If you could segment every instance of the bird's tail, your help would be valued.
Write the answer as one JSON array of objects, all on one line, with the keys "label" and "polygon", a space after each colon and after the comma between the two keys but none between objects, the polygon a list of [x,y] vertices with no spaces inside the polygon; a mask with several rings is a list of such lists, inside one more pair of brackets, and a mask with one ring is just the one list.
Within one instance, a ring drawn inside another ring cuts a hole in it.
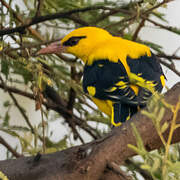
[{"label": "bird's tail", "polygon": [[136,113],[138,110],[139,109],[135,106],[130,106],[127,104],[118,103],[114,103],[113,105],[112,112],[111,123],[115,126],[119,126],[124,122],[130,119],[132,115]]}]

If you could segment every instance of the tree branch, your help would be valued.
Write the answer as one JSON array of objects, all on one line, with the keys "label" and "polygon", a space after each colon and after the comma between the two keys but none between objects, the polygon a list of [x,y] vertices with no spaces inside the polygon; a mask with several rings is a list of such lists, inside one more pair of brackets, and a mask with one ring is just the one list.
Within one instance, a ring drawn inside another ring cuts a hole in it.
[{"label": "tree branch", "polygon": [[39,16],[35,18],[34,18],[28,23],[21,26],[20,26],[13,28],[7,28],[0,30],[0,36],[13,33],[17,32],[21,33],[22,32],[27,28],[33,25],[49,20],[53,20],[59,18],[69,18],[69,16],[76,13],[89,11],[94,10],[102,9],[105,7],[103,6],[88,6],[90,7],[81,8],[72,10],[65,12],[60,12],[56,13],[43,16]]},{"label": "tree branch", "polygon": [[[131,128],[131,122],[133,122],[137,128],[138,131],[143,139],[144,145],[148,151],[154,150],[159,148],[163,146],[161,141],[156,131],[151,119],[144,115],[143,116],[140,112],[135,115],[128,121],[118,128],[114,128],[112,132],[105,137],[84,145],[71,148],[58,152],[50,154],[43,155],[39,161],[34,162],[34,157],[26,157],[20,158],[16,160],[8,160],[0,162],[0,170],[12,180],[32,180],[30,179],[45,180],[65,179],[72,180],[77,179],[82,180],[86,179],[91,180],[97,180],[102,179],[106,169],[108,162],[115,162],[121,164],[128,158],[133,156],[136,153],[127,147],[128,144],[136,145],[136,141]],[[180,94],[180,83],[177,83],[174,87],[165,94],[165,98],[167,103],[174,105],[176,105],[178,98],[177,98]],[[162,123],[166,122],[171,123],[173,117],[173,113],[167,109],[163,118]],[[180,142],[180,128],[177,128],[174,133],[172,143]],[[169,129],[164,132],[163,136],[166,140],[169,134]],[[175,121],[179,124],[180,122],[180,110]]]},{"label": "tree branch", "polygon": [[[75,9],[65,12],[60,12],[43,16],[40,16],[36,17],[36,16],[27,23],[17,27],[13,28],[7,28],[0,30],[0,36],[17,32],[21,33],[24,32],[25,29],[33,25],[49,20],[53,20],[59,18],[64,18],[71,19],[71,15],[77,13],[89,11],[102,9],[105,10],[112,10],[112,8],[110,8],[102,6],[98,6],[94,5],[96,6],[90,6],[83,8]],[[143,13],[144,15],[148,14],[154,10],[155,9],[163,5],[164,4],[168,3],[174,0],[165,0],[161,3],[160,3],[144,12]],[[134,18],[134,15],[133,17],[130,18]],[[87,22],[82,22],[85,23]],[[2,1],[4,0],[0,0]]]},{"label": "tree branch", "polygon": [[154,10],[164,5],[165,4],[169,3],[170,2],[175,1],[173,0],[164,0],[160,3],[159,3],[155,6],[154,6],[146,11],[145,12],[144,14],[148,14]]},{"label": "tree branch", "polygon": [[135,41],[136,41],[136,40],[141,29],[143,28],[145,23],[145,19],[141,20],[141,21],[138,26],[136,30],[133,35],[132,40]]},{"label": "tree branch", "polygon": [[43,0],[38,0],[37,8],[35,17],[37,17],[41,15],[41,10],[43,6]]},{"label": "tree branch", "polygon": [[125,172],[120,169],[119,165],[115,164],[117,163],[111,162],[109,164],[108,162],[108,166],[107,164],[108,168],[110,168],[112,170],[122,178],[120,179],[127,180],[132,180],[132,178],[131,177],[126,175]]},{"label": "tree branch", "polygon": [[125,161],[126,165],[132,166],[134,170],[141,174],[141,177],[142,175],[144,179],[147,180],[153,180],[153,179],[149,172],[148,171],[141,168],[140,165],[139,165],[135,162],[131,161],[133,160],[128,159],[126,160]]},{"label": "tree branch", "polygon": [[142,15],[141,14],[142,19],[147,21],[155,25],[156,26],[157,26],[168,31],[178,34],[180,34],[180,30],[174,27],[165,25],[158,23],[155,21]]},{"label": "tree branch", "polygon": [[[22,17],[17,13],[15,13],[17,12],[13,10],[4,0],[0,0],[2,4],[3,5],[10,11],[12,12],[14,17],[20,22],[23,24],[24,24]],[[43,36],[42,36],[35,30],[28,26],[27,29],[28,27],[28,29],[31,33],[33,35],[39,40],[41,41],[45,41],[44,40]],[[21,29],[23,30],[19,31],[20,33],[24,31],[26,29]],[[4,29],[2,30],[0,30],[0,37],[1,35],[1,31],[6,30]]]},{"label": "tree branch", "polygon": [[[50,86],[46,86],[47,89],[48,87],[48,91],[46,88],[46,94],[50,100],[47,99],[43,101],[43,105],[47,108],[53,110],[57,112],[66,119],[68,117],[73,117],[69,120],[74,121],[74,123],[88,133],[92,138],[96,139],[101,136],[100,135],[97,131],[87,124],[86,121],[80,118],[79,118],[70,112],[67,108],[67,102],[63,101],[56,91],[51,87]],[[35,100],[35,98],[33,94],[26,92],[25,92],[14,87],[11,87],[4,84],[0,83],[0,88],[5,90],[6,91],[18,94],[25,97],[29,98],[33,100]]]},{"label": "tree branch", "polygon": [[160,59],[161,60],[159,60],[161,64],[162,64],[168,68],[177,75],[180,76],[180,72],[177,70],[173,64],[170,64]]},{"label": "tree branch", "polygon": [[160,54],[155,55],[161,58],[171,59],[180,60],[180,56],[172,55]]},{"label": "tree branch", "polygon": [[7,143],[5,139],[0,136],[0,144],[1,144],[5,147],[6,147],[9,152],[11,152],[14,157],[18,158],[24,156],[20,154],[18,152],[12,148],[10,144]]},{"label": "tree branch", "polygon": [[9,95],[13,101],[15,105],[25,120],[25,121],[30,129],[31,129],[31,132],[34,133],[34,129],[30,121],[29,120],[29,119],[24,110],[20,105],[13,94],[12,93],[12,92],[7,89],[6,88],[6,86],[1,76],[0,75],[0,80],[2,83],[3,88],[6,90],[7,90]]}]

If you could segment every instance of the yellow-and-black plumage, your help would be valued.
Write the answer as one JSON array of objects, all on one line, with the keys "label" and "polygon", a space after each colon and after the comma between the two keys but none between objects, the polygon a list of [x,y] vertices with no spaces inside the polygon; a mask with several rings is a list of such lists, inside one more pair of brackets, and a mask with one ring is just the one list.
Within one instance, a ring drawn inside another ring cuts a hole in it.
[{"label": "yellow-and-black plumage", "polygon": [[[153,88],[154,91],[158,91],[160,92],[165,84],[164,75],[161,67],[155,55],[150,50],[150,48],[142,44],[123,39],[119,37],[113,36],[108,32],[100,28],[92,27],[84,27],[74,30],[62,39],[61,43],[56,43],[54,45],[50,45],[51,49],[48,52],[48,47],[41,51],[40,54],[52,52],[57,52],[58,48],[64,52],[70,53],[82,59],[85,64],[83,80],[83,88],[85,92],[90,94],[94,102],[99,108],[103,112],[110,116],[111,116],[111,121],[114,126],[117,126],[131,117],[138,109],[138,107],[145,107],[147,100],[153,93],[146,88],[140,85],[145,82],[148,86]],[[56,50],[52,51],[52,50],[56,45]],[[135,78],[138,81],[134,81],[134,76]]]}]

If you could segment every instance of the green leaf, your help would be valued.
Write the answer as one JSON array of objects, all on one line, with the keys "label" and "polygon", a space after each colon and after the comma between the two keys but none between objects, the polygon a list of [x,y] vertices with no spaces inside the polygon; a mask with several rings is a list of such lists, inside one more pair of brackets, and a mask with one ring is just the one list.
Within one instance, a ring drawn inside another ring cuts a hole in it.
[{"label": "green leaf", "polygon": [[140,42],[145,44],[146,45],[150,47],[159,53],[163,53],[162,48],[162,46],[152,42],[148,41],[140,41]]},{"label": "green leaf", "polygon": [[137,145],[139,149],[145,152],[146,152],[143,142],[143,141],[135,125],[133,124],[135,123],[131,123],[131,126],[133,131],[134,137],[135,135]]},{"label": "green leaf", "polygon": [[3,122],[3,126],[8,126],[9,125],[10,115],[9,117],[9,112],[7,111],[4,118]]},{"label": "green leaf", "polygon": [[123,38],[128,40],[132,40],[132,36],[133,38],[132,34],[127,33],[125,34],[124,34]]},{"label": "green leaf", "polygon": [[155,118],[154,114],[149,112],[145,110],[142,110],[141,113],[142,114],[146,116],[151,119],[154,119]]},{"label": "green leaf", "polygon": [[156,17],[167,23],[169,22],[165,19],[165,14],[160,12],[153,12],[152,14]]},{"label": "green leaf", "polygon": [[2,59],[1,64],[1,71],[5,76],[7,80],[9,73],[9,65],[8,61]]},{"label": "green leaf", "polygon": [[23,132],[30,132],[30,129],[26,127],[22,126],[17,126],[13,125],[15,126],[8,126],[8,128],[11,128],[9,129]]},{"label": "green leaf", "polygon": [[180,162],[175,162],[177,163],[173,163],[170,167],[169,165],[169,169],[171,172],[179,174],[179,178],[180,176]]},{"label": "green leaf", "polygon": [[64,138],[55,143],[56,142],[52,142],[49,138],[46,138],[46,147],[51,148],[55,147],[55,148],[59,149],[63,149],[67,148],[67,136],[64,136]]},{"label": "green leaf", "polygon": [[167,129],[169,127],[169,123],[167,122],[166,122],[162,125],[161,129],[161,133],[164,133]]},{"label": "green leaf", "polygon": [[8,100],[4,102],[3,105],[5,107],[11,106],[10,105],[10,101]]},{"label": "green leaf", "polygon": [[160,169],[161,165],[161,160],[158,158],[154,158],[154,162],[152,167],[151,170],[153,172],[157,171],[159,167]]},{"label": "green leaf", "polygon": [[3,49],[3,44],[0,40],[0,51],[4,50]]},{"label": "green leaf", "polygon": [[133,145],[129,144],[127,145],[130,149],[134,150],[137,154],[144,156],[146,154],[144,153],[140,150],[140,149]]},{"label": "green leaf", "polygon": [[157,116],[157,122],[159,122],[159,124],[164,116],[165,110],[164,106],[163,108],[162,106],[158,112],[157,114],[156,112]]},{"label": "green leaf", "polygon": [[19,133],[15,133],[17,132],[10,130],[12,129],[6,128],[0,128],[0,130],[14,137],[20,138],[18,137],[21,137],[17,134]]},{"label": "green leaf", "polygon": [[148,164],[144,164],[140,166],[142,169],[149,170],[150,171],[151,170],[151,166],[147,165]]}]

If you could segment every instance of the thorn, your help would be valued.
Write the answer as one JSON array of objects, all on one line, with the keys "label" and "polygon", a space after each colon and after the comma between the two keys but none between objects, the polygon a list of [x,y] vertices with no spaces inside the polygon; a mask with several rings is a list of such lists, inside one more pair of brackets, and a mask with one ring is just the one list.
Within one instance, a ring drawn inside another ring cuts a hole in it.
[{"label": "thorn", "polygon": [[42,156],[40,152],[38,152],[34,158],[33,161],[34,163],[38,162],[41,158],[41,156]]}]

